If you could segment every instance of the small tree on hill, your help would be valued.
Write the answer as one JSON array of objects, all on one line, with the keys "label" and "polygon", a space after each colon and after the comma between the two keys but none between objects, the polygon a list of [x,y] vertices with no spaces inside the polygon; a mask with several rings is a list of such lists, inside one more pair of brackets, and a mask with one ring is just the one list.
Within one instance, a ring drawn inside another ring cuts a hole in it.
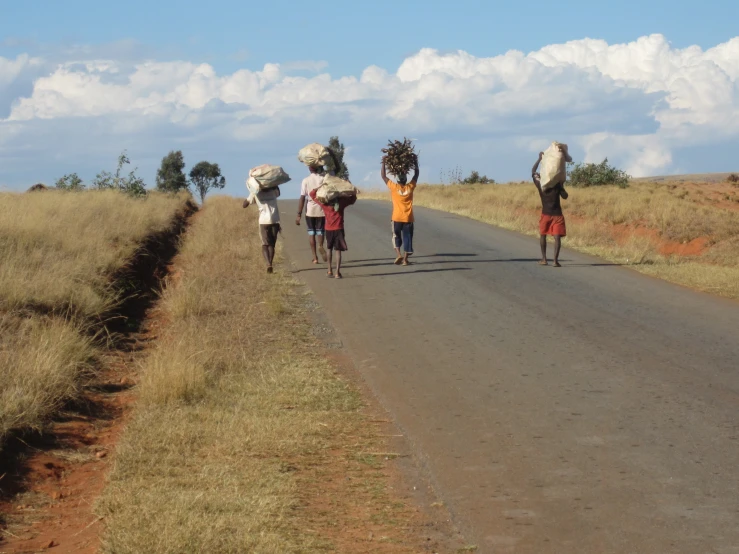
[{"label": "small tree on hill", "polygon": [[333,168],[336,176],[349,181],[349,171],[344,161],[345,145],[339,141],[338,136],[333,136],[329,138],[328,148],[331,149],[336,156],[339,166],[338,168]]},{"label": "small tree on hill", "polygon": [[157,172],[156,179],[156,187],[158,191],[175,193],[188,188],[188,183],[187,178],[184,172],[185,164],[182,151],[170,151],[162,160],[161,165]]},{"label": "small tree on hill", "polygon": [[226,181],[222,175],[218,164],[213,164],[206,161],[202,161],[193,167],[189,174],[191,182],[197,191],[202,202],[204,202],[205,197],[209,190],[214,189],[221,189],[225,187]]},{"label": "small tree on hill", "polygon": [[81,191],[85,189],[85,184],[84,186],[82,179],[75,173],[65,175],[57,180],[55,184],[55,187],[60,190],[71,191]]},{"label": "small tree on hill", "polygon": [[627,188],[630,177],[627,173],[608,164],[608,158],[599,164],[591,163],[577,163],[569,172],[568,178],[570,186],[577,187],[584,187],[610,185],[615,185],[621,188]]},{"label": "small tree on hill", "polygon": [[486,175],[481,175],[476,171],[472,171],[469,176],[458,182],[461,184],[495,184],[495,180],[487,177]]},{"label": "small tree on hill", "polygon": [[733,173],[729,175],[727,179],[729,183],[731,183],[735,185],[739,185],[739,176],[735,173]]},{"label": "small tree on hill", "polygon": [[146,194],[146,186],[144,181],[135,174],[137,168],[135,168],[125,177],[121,176],[122,172],[124,166],[130,164],[130,160],[124,150],[118,158],[118,164],[115,175],[105,171],[100,172],[93,180],[91,186],[96,189],[103,190],[117,190],[133,196],[141,196]]}]

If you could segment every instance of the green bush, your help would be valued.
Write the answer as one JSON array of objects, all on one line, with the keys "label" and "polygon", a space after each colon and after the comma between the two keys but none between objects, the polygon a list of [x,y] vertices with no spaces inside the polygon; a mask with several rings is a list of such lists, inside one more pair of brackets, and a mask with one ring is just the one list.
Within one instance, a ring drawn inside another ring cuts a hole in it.
[{"label": "green bush", "polygon": [[578,163],[570,170],[568,175],[569,185],[575,187],[584,187],[610,185],[615,185],[621,188],[627,188],[630,177],[627,173],[608,164],[608,160],[606,157],[600,164],[590,163]]},{"label": "green bush", "polygon": [[481,175],[476,171],[472,171],[469,176],[461,180],[459,184],[495,184],[495,180],[487,177],[486,175]]}]

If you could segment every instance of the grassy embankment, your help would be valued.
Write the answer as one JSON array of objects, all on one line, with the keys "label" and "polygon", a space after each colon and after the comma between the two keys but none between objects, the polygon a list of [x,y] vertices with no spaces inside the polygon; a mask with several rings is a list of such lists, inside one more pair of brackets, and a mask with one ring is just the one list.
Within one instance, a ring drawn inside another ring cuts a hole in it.
[{"label": "grassy embankment", "polygon": [[[114,470],[96,512],[105,518],[104,551],[114,553],[248,552],[271,553],[337,551],[410,552],[419,550],[402,546],[411,516],[406,507],[388,495],[383,456],[377,455],[383,441],[362,413],[360,397],[354,389],[338,377],[319,340],[312,335],[299,290],[289,276],[279,271],[270,276],[264,272],[255,211],[245,212],[237,199],[218,197],[208,201],[191,226],[175,263],[175,275],[164,293],[155,317],[163,321],[160,335],[141,366],[137,409],[118,447]],[[368,543],[371,532],[377,537]]]},{"label": "grassy embankment", "polygon": [[0,446],[10,432],[42,428],[44,424],[64,403],[78,394],[85,373],[92,370],[92,363],[101,343],[94,338],[95,330],[101,328],[101,319],[120,301],[120,290],[110,278],[126,264],[145,238],[168,227],[176,211],[184,206],[185,197],[167,197],[155,194],[142,201],[111,192],[65,193],[49,191],[40,193],[0,194]]},{"label": "grassy embankment", "polygon": [[[699,185],[638,182],[625,189],[613,187],[569,188],[570,198],[563,202],[568,229],[565,245],[635,269],[641,272],[703,291],[739,299],[739,188],[727,185],[719,192],[712,190],[713,197]],[[530,235],[538,234],[539,199],[532,183],[502,185],[420,185],[415,192],[415,205],[443,210]],[[387,199],[387,193],[368,191],[361,197]],[[537,245],[532,242],[532,255],[538,251]]]}]

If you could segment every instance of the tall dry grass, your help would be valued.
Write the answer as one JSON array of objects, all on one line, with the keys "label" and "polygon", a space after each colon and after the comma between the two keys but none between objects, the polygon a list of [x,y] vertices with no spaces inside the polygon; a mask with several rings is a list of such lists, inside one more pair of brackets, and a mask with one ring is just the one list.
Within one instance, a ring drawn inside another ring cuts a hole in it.
[{"label": "tall dry grass", "polygon": [[30,194],[0,194],[0,445],[11,431],[40,428],[65,402],[78,394],[82,376],[91,369],[91,362],[99,347],[93,340],[92,320],[111,309],[117,302],[118,290],[111,281],[112,275],[123,266],[146,237],[167,227],[187,199],[154,195],[144,200],[131,198],[115,192],[66,193],[49,191]]},{"label": "tall dry grass", "polygon": [[[190,228],[176,262],[176,278],[164,292],[159,315],[167,324],[141,368],[138,408],[117,450],[115,466],[97,512],[106,519],[103,551],[114,553],[250,552],[273,553],[336,551],[330,540],[320,532],[320,522],[306,523],[305,516],[315,516],[329,526],[342,521],[341,498],[331,498],[334,508],[330,515],[304,514],[304,497],[326,494],[316,472],[330,451],[353,452],[366,424],[359,413],[360,397],[336,376],[318,341],[312,335],[291,278],[279,272],[269,276],[264,270],[255,212],[245,212],[238,200],[219,197],[208,200]],[[385,510],[388,505],[382,484],[372,483],[375,497],[353,492],[367,512]]]},{"label": "tall dry grass", "polygon": [[33,194],[0,193],[0,309],[9,310],[31,306],[87,318],[97,316],[109,310],[117,302],[116,293],[110,282],[111,275],[126,263],[145,237],[168,227],[175,212],[183,206],[186,197],[163,195],[154,193],[145,198],[133,198],[114,191],[92,191],[81,193],[47,191]]},{"label": "tall dry grass", "polygon": [[[614,187],[569,188],[570,198],[562,203],[569,229],[565,245],[670,281],[731,298],[739,298],[739,211],[701,203],[678,186],[668,183],[641,183],[633,183],[627,190]],[[538,235],[538,217],[541,207],[538,195],[532,183],[501,185],[421,185],[415,191],[415,204],[450,212],[530,235]],[[708,249],[697,256],[666,255],[660,250],[664,242],[687,243],[699,238],[707,238]],[[369,191],[362,197],[387,199],[385,192]]]}]

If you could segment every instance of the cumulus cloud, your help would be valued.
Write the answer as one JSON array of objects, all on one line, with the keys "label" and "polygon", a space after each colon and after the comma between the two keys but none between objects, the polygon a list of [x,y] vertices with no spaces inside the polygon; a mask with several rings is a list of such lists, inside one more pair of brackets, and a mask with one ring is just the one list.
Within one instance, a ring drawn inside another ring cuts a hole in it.
[{"label": "cumulus cloud", "polygon": [[[130,145],[145,157],[151,148],[151,165],[170,148],[191,148],[200,153],[224,156],[223,166],[244,174],[244,151],[250,160],[289,155],[291,160],[304,141],[325,140],[334,133],[353,146],[351,154],[356,176],[373,175],[383,140],[402,135],[418,137],[427,181],[436,181],[439,171],[460,163],[501,179],[524,177],[532,155],[552,140],[568,141],[575,156],[584,161],[601,161],[605,156],[635,175],[668,172],[675,168],[701,170],[700,160],[675,160],[674,152],[686,153],[693,146],[739,140],[739,37],[704,51],[697,46],[676,50],[662,35],[651,35],[627,44],[610,45],[603,41],[587,39],[552,45],[528,54],[515,51],[484,59],[461,51],[444,54],[429,48],[407,58],[395,72],[371,65],[358,76],[333,77],[325,72],[325,62],[297,62],[219,75],[212,66],[181,61],[168,62],[78,59],[49,67],[24,55],[14,60],[0,59],[0,112],[0,159],[17,159],[21,143],[25,157],[35,155],[49,166],[62,149],[66,157],[89,156],[89,152]],[[45,68],[26,93],[10,98],[2,96],[28,67]],[[80,142],[59,144],[57,133],[73,137]],[[307,70],[314,76],[295,74]]]}]

